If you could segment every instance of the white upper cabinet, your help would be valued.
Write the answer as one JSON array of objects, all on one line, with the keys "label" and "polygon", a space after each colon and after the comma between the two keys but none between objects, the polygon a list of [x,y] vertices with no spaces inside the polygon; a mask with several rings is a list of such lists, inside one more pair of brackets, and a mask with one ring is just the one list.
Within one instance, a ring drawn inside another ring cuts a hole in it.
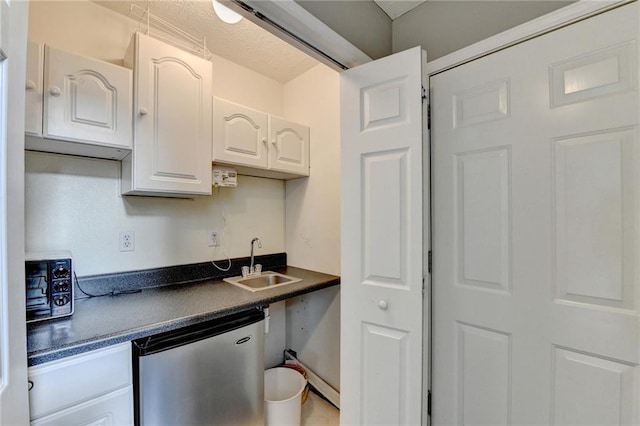
[{"label": "white upper cabinet", "polygon": [[234,165],[239,173],[256,176],[290,179],[309,175],[309,128],[254,109],[218,98],[214,98],[213,127],[213,162]]},{"label": "white upper cabinet", "polygon": [[262,168],[268,168],[267,142],[268,132],[268,117],[266,113],[224,100],[216,97],[214,101],[213,154],[214,161],[237,165],[244,165]]},{"label": "white upper cabinet", "polygon": [[291,173],[305,176],[309,176],[309,135],[310,131],[308,127],[274,116],[269,115],[269,168],[275,171]]},{"label": "white upper cabinet", "polygon": [[132,75],[131,70],[102,61],[77,55],[47,46],[29,43],[27,58],[26,105],[26,120],[25,127],[28,137],[26,143],[28,149],[114,159],[121,159],[130,152],[132,141]]},{"label": "white upper cabinet", "polygon": [[208,61],[136,32],[125,58],[125,66],[134,69],[134,144],[132,152],[122,163],[122,194],[188,197],[192,195],[211,195],[211,131],[212,97],[212,64]]},{"label": "white upper cabinet", "polygon": [[43,122],[42,124],[43,110],[43,95],[44,73],[44,45],[36,43],[28,42],[27,49],[26,79],[25,108],[26,112],[25,117],[25,132],[30,135],[38,136],[42,136]]}]

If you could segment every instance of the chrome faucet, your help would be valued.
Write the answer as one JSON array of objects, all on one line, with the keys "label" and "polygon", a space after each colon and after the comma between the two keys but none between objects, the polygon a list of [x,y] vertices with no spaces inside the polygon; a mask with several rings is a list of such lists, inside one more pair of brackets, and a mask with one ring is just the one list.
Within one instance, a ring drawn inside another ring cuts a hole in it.
[{"label": "chrome faucet", "polygon": [[258,248],[262,248],[261,242],[259,238],[256,237],[251,240],[251,258],[250,256],[251,262],[250,260],[249,274],[257,274],[261,273],[261,265],[254,265],[254,243],[258,243]]}]

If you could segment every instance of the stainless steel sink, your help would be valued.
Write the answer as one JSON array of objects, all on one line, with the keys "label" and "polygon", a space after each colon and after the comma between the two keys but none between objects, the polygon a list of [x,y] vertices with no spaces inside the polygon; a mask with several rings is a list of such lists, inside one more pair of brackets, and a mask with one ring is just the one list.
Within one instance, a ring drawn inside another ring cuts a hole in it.
[{"label": "stainless steel sink", "polygon": [[253,292],[302,281],[301,279],[274,272],[270,271],[267,271],[257,276],[245,277],[247,278],[241,276],[229,278],[225,278],[224,281]]}]

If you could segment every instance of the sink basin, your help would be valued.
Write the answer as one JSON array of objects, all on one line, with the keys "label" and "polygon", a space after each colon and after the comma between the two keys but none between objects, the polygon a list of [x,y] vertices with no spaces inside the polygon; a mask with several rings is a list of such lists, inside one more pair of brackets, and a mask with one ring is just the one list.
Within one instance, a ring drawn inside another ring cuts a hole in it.
[{"label": "sink basin", "polygon": [[253,292],[302,281],[301,279],[274,272],[270,271],[266,271],[260,275],[245,278],[241,276],[229,278],[225,278],[224,281],[242,288]]}]

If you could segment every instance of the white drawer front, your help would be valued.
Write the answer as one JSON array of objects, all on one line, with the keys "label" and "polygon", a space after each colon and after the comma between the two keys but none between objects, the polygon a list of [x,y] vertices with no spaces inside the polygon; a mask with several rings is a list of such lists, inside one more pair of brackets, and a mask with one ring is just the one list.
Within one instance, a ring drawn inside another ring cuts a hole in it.
[{"label": "white drawer front", "polygon": [[133,424],[133,386],[126,387],[108,394],[71,407],[31,422],[32,426],[81,426],[124,426]]},{"label": "white drawer front", "polygon": [[128,386],[132,384],[131,358],[131,344],[127,342],[122,344],[59,360],[33,367],[29,369],[29,380],[34,384],[29,393],[31,419],[35,419],[118,389]]}]

